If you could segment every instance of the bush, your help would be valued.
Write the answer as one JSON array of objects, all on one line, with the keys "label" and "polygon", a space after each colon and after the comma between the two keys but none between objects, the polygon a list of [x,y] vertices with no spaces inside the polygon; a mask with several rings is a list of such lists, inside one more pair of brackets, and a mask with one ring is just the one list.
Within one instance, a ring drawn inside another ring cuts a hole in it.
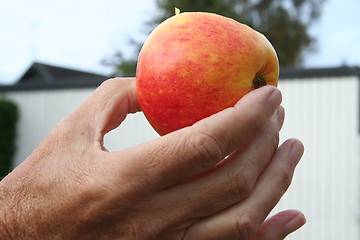
[{"label": "bush", "polygon": [[8,100],[0,98],[0,179],[6,175],[11,170],[12,162],[16,149],[15,145],[16,129],[16,124],[18,117],[18,109],[16,104]]}]

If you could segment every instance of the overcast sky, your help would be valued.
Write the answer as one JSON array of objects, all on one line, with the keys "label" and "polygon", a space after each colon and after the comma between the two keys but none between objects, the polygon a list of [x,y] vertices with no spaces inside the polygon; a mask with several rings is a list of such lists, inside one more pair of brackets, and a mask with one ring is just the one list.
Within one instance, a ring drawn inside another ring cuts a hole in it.
[{"label": "overcast sky", "polygon": [[[129,49],[128,42],[131,37],[146,38],[141,32],[144,27],[144,22],[152,17],[155,12],[154,1],[150,0],[50,0],[0,0],[0,83],[14,83],[34,61],[103,74],[109,73],[109,69],[101,64],[102,60],[109,57],[117,50],[124,50]],[[328,0],[324,6],[320,21],[312,27],[311,31],[318,39],[316,51],[307,54],[304,63],[305,67],[331,67],[343,65],[360,66],[360,0]]]}]

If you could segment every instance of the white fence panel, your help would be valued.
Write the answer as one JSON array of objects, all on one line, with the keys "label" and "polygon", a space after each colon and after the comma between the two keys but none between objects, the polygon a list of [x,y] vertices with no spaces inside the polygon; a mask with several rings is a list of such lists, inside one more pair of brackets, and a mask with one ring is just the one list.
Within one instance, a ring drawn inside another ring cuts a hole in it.
[{"label": "white fence panel", "polygon": [[17,165],[23,161],[35,148],[58,122],[83,102],[92,90],[87,89],[85,90],[57,90],[35,91],[19,91],[9,92],[5,94],[7,98],[13,101],[19,106],[20,116],[17,126],[17,134],[16,143],[17,149],[14,164]]},{"label": "white fence panel", "polygon": [[[78,107],[95,89],[69,89],[67,90],[25,91],[20,91],[8,92],[5,96],[18,104],[20,112],[20,117],[17,128],[17,151],[15,157],[14,165],[20,164],[36,147],[48,134],[51,129],[63,118]],[[148,123],[142,113],[138,113],[129,115],[122,126],[114,130],[105,136],[105,145],[108,149],[113,151],[122,149],[154,138],[158,136]]]},{"label": "white fence panel", "polygon": [[304,228],[287,239],[326,240],[336,240],[340,239],[353,240],[360,240],[359,229],[359,207],[360,203],[359,192],[360,169],[359,146],[359,79],[355,77],[341,78],[304,79],[281,81],[279,86],[283,94],[283,103],[286,113],[286,118],[281,136],[282,140],[291,137],[296,137],[302,140],[305,146],[305,153],[295,175],[293,183],[285,197],[280,203],[276,210],[291,208],[301,209],[307,217],[307,223]]}]

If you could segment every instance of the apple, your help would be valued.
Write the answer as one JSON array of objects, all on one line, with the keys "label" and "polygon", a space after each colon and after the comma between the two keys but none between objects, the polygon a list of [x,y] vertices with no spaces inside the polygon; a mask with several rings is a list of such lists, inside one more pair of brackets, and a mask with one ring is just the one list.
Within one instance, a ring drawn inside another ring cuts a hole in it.
[{"label": "apple", "polygon": [[148,37],[142,48],[137,62],[136,81],[138,100],[144,114],[155,130],[161,135],[189,126],[200,120],[229,107],[234,106],[239,99],[251,91],[267,84],[277,86],[279,71],[279,65],[275,50],[265,36],[249,27],[234,20],[217,14],[198,12],[178,14],[166,20],[156,27]]}]

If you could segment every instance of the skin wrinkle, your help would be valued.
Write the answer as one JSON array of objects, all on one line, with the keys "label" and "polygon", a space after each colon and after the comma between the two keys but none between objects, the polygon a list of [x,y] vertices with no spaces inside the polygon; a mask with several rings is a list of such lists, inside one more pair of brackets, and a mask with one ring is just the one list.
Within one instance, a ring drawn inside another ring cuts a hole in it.
[{"label": "skin wrinkle", "polygon": [[[175,146],[171,145],[167,144],[168,145],[165,145],[161,148],[152,148],[152,151],[147,151],[144,155],[141,168],[143,169],[143,175],[141,180],[140,181],[145,189],[150,188],[148,189],[152,189],[158,184],[162,181],[159,177],[152,183],[148,183],[145,179],[149,178],[152,174],[153,172],[157,172],[158,173],[157,177],[162,175],[162,164],[156,159],[158,159],[164,154],[178,154],[173,150],[175,149],[179,149]],[[162,187],[158,189],[158,188],[153,189],[155,190],[161,190],[172,186],[167,183],[164,183]]]},{"label": "skin wrinkle", "polygon": [[[235,188],[237,197],[235,198],[237,199],[241,199],[241,200],[245,199],[250,195],[253,188],[254,188],[255,184],[253,179],[258,178],[256,177],[255,177],[247,171],[246,173],[238,174],[232,173],[236,176],[233,176],[229,177],[229,185],[234,185],[234,184],[230,184],[235,182]],[[234,178],[235,180],[235,181],[233,180]],[[246,177],[249,176],[251,177]]]},{"label": "skin wrinkle", "polygon": [[[243,133],[241,140],[244,140],[240,142],[238,141],[233,141],[238,145],[244,145],[248,143],[244,141],[250,141],[258,136],[262,129],[264,125],[263,123],[266,122],[266,117],[263,113],[259,113],[253,114],[254,111],[250,109],[250,111],[248,111],[244,114],[240,116],[235,116],[241,119],[240,122],[242,122],[244,126],[247,126],[247,128],[241,128],[241,129]],[[215,135],[217,136],[213,139],[219,138],[224,140],[218,141],[218,145],[225,145],[220,143],[230,142],[234,139],[230,139],[225,135]],[[235,147],[227,145],[226,149],[222,149],[222,157],[226,156],[225,152],[229,152],[231,150]],[[234,111],[235,113],[239,111],[236,107],[232,107],[225,110],[223,111]],[[194,125],[194,127],[202,127],[202,122],[199,122]],[[205,134],[212,136],[210,135],[215,134],[217,133],[212,133],[210,132]],[[214,117],[217,117],[217,114],[215,114]],[[253,120],[256,119],[256,121]]]},{"label": "skin wrinkle", "polygon": [[245,211],[239,215],[235,222],[236,222],[236,228],[239,238],[239,239],[244,240],[254,234],[260,225],[262,221],[257,220],[259,219],[253,219],[255,218],[251,216],[257,216],[251,214],[251,211]]},{"label": "skin wrinkle", "polygon": [[189,135],[190,135],[188,143],[190,145],[189,149],[191,149],[195,150],[198,159],[203,159],[207,161],[201,161],[201,168],[206,169],[210,168],[214,165],[215,161],[218,162],[218,160],[226,156],[225,151],[222,147],[224,144],[219,143],[217,139],[203,131],[197,130],[194,129]]}]

